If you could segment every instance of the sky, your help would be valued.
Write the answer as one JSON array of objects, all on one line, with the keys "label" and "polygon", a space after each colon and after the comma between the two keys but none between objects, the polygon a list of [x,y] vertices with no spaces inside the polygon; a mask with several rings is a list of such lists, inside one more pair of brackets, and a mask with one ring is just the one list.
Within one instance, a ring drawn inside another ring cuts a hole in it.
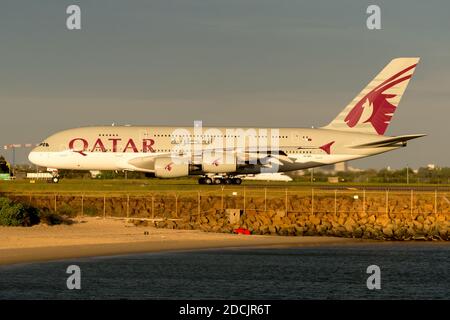
[{"label": "sky", "polygon": [[[0,146],[12,143],[38,143],[51,134],[64,129],[92,125],[108,125],[113,124],[191,126],[195,120],[202,120],[204,126],[290,127],[320,127],[332,120],[391,59],[402,56],[420,56],[421,61],[386,134],[390,135],[426,133],[427,137],[411,141],[407,148],[360,160],[349,162],[351,166],[362,168],[405,167],[420,167],[432,163],[442,166],[450,166],[450,150],[448,146],[450,107],[450,1],[385,1],[213,0],[120,0],[90,1],[42,0],[38,1],[2,0],[0,16]],[[81,7],[81,30],[67,30],[66,25],[66,9],[71,3]],[[366,26],[367,8],[372,3],[381,8],[381,30],[368,30]],[[16,163],[25,163],[28,149],[17,150]],[[11,151],[0,150],[11,161]]]}]

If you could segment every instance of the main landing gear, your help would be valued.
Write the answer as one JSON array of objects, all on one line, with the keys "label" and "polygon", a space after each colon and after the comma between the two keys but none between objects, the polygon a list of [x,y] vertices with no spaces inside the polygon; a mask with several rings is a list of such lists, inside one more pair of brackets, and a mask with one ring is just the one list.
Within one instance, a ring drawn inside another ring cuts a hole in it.
[{"label": "main landing gear", "polygon": [[203,176],[205,177],[200,177],[198,181],[199,184],[214,185],[224,184],[228,185],[232,184],[239,185],[242,183],[242,179],[237,177],[233,177],[225,176],[224,177],[218,176],[208,177],[210,176]]},{"label": "main landing gear", "polygon": [[57,170],[51,170],[50,173],[51,171],[52,176],[51,180],[48,182],[56,183],[54,184],[59,183],[60,179],[60,178],[59,174]]}]

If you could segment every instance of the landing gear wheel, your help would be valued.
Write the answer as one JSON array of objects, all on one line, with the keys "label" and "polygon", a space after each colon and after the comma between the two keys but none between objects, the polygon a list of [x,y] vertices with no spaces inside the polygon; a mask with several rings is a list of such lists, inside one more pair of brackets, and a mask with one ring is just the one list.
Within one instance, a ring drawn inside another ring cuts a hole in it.
[{"label": "landing gear wheel", "polygon": [[54,183],[58,183],[60,179],[58,179],[60,178],[56,176],[52,178],[52,182]]},{"label": "landing gear wheel", "polygon": [[225,178],[224,180],[223,178],[223,183],[227,185],[234,183],[232,182],[234,181],[230,178]]},{"label": "landing gear wheel", "polygon": [[222,183],[222,179],[220,178],[214,178],[213,182],[217,185]]},{"label": "landing gear wheel", "polygon": [[205,184],[210,185],[213,183],[212,179],[208,177],[206,178],[204,178]]},{"label": "landing gear wheel", "polygon": [[199,184],[205,184],[205,179],[203,178],[199,178],[198,181]]},{"label": "landing gear wheel", "polygon": [[240,185],[242,183],[242,179],[238,178],[234,178],[233,180],[233,184]]}]

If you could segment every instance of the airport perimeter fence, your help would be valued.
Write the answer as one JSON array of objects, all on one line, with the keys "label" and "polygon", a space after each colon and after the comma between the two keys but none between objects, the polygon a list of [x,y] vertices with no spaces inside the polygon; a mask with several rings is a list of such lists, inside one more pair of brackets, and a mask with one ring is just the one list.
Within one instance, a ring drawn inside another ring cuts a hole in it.
[{"label": "airport perimeter fence", "polygon": [[150,220],[177,219],[185,215],[198,215],[207,214],[218,210],[237,209],[244,213],[250,211],[254,212],[281,211],[287,213],[295,213],[312,215],[319,214],[362,213],[370,215],[389,214],[443,214],[450,216],[450,191],[435,190],[431,191],[401,190],[367,190],[363,189],[353,190],[336,189],[332,190],[311,188],[307,189],[234,187],[221,186],[221,188],[209,191],[163,191],[143,193],[111,193],[105,194],[96,192],[86,193],[63,192],[59,193],[3,193],[9,197],[26,202],[36,207],[73,217],[93,216],[107,218],[135,219]]}]

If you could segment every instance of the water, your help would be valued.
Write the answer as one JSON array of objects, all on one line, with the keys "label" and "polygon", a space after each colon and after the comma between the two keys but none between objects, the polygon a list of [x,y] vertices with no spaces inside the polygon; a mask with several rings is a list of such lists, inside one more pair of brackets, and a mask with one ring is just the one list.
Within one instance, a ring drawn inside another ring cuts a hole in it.
[{"label": "water", "polygon": [[[450,299],[450,245],[443,243],[376,243],[360,245],[299,248],[229,249],[147,254],[71,260],[0,267],[0,299]],[[74,263],[81,268],[81,290],[67,290],[66,285],[66,267]],[[381,290],[367,290],[366,281],[370,275],[366,273],[367,266],[375,264],[381,268]]]}]

